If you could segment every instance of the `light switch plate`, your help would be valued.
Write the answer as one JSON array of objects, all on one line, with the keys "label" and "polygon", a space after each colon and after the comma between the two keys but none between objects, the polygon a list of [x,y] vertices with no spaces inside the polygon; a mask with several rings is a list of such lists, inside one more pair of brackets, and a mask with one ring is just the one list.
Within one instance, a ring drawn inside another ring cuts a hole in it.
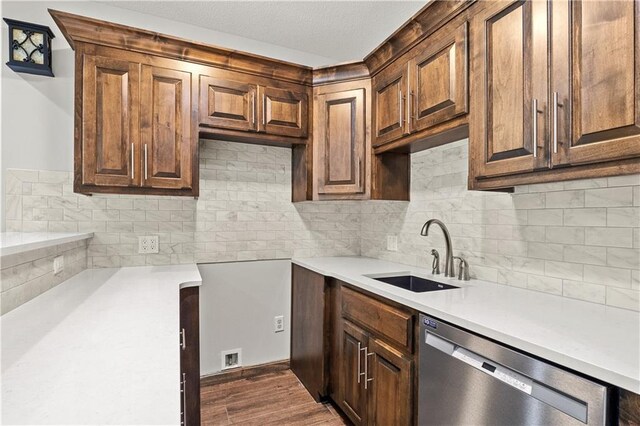
[{"label": "light switch plate", "polygon": [[397,251],[398,249],[398,240],[396,235],[387,235],[387,250],[390,251]]},{"label": "light switch plate", "polygon": [[54,258],[53,263],[53,269],[54,275],[58,275],[64,271],[64,256],[62,255]]},{"label": "light switch plate", "polygon": [[138,238],[139,242],[138,253],[142,254],[159,253],[159,243],[158,236],[140,236]]}]

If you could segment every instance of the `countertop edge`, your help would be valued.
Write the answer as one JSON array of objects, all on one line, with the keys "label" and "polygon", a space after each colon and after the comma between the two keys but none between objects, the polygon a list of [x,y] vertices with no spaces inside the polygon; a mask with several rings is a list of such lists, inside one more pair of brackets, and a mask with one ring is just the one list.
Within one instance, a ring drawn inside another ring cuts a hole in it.
[{"label": "countertop edge", "polygon": [[[424,307],[419,304],[393,294],[369,287],[348,276],[345,276],[309,263],[313,259],[291,258],[292,263],[322,275],[342,281],[359,288],[424,313],[438,318],[492,339],[542,358],[567,368],[638,394],[640,394],[640,378],[636,379],[625,375],[573,357],[566,354],[517,337],[505,334],[499,331],[468,320],[438,309],[430,308],[430,312],[424,312]],[[407,272],[417,268],[408,265],[404,265]],[[399,268],[398,273],[403,269]],[[365,259],[376,260],[372,258]]]},{"label": "countertop edge", "polygon": [[[94,236],[94,232],[88,232],[84,233],[79,233],[56,236],[52,233],[42,233],[43,237],[41,240],[31,241],[14,245],[7,247],[0,247],[0,257],[27,252],[40,249],[78,241],[89,239]],[[49,234],[49,238],[44,238],[45,234]],[[31,233],[23,233],[27,235]]]}]

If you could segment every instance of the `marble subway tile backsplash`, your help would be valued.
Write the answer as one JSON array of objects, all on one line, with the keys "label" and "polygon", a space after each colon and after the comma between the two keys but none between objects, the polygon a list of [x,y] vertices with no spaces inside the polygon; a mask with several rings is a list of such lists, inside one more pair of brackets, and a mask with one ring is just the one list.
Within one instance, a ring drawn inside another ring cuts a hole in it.
[{"label": "marble subway tile backsplash", "polygon": [[[85,196],[72,193],[72,173],[28,170],[8,170],[6,175],[6,222],[8,231],[91,231],[96,234],[88,246],[88,264],[90,268],[165,264],[217,262],[331,255],[358,255],[360,250],[360,207],[358,202],[291,203],[291,149],[215,141],[202,141],[200,148],[200,195],[198,199],[178,197],[104,195]],[[138,254],[138,236],[155,235],[159,236],[159,254]]]},{"label": "marble subway tile backsplash", "polygon": [[[455,253],[462,255],[470,262],[471,276],[496,282],[629,309],[640,310],[640,175],[635,175],[523,186],[516,188],[513,194],[470,191],[466,190],[468,141],[464,140],[412,155],[411,164],[411,202],[368,202],[363,204],[361,255],[423,266],[431,265],[430,249],[435,248],[444,256],[444,238],[437,228],[427,238],[419,235],[423,223],[430,218],[439,218],[446,223],[452,236]],[[398,235],[398,252],[386,251],[386,235]]]},{"label": "marble subway tile backsplash", "polygon": [[[0,300],[0,316],[10,311],[77,274],[87,268],[87,241],[83,240],[30,251],[26,252],[2,256],[0,260],[0,281],[1,285]],[[54,257],[64,256],[64,270],[58,274],[54,276],[53,265]]]},{"label": "marble subway tile backsplash", "polygon": [[[467,191],[467,140],[413,154],[411,162],[411,202],[353,201],[291,203],[291,149],[214,141],[200,142],[200,196],[197,200],[180,197],[97,195],[89,197],[72,193],[72,173],[12,169],[6,172],[6,222],[8,231],[90,231],[96,234],[88,245],[87,262],[90,268],[153,264],[217,262],[315,256],[360,255],[427,267],[431,265],[430,250],[436,247],[444,257],[444,240],[437,228],[427,238],[418,235],[424,222],[430,218],[443,219],[451,232],[455,252],[468,259],[472,277],[628,309],[640,309],[640,175],[552,183],[517,187],[514,194]],[[139,235],[159,235],[160,254],[137,254]],[[398,235],[398,252],[386,251],[386,235]]]}]

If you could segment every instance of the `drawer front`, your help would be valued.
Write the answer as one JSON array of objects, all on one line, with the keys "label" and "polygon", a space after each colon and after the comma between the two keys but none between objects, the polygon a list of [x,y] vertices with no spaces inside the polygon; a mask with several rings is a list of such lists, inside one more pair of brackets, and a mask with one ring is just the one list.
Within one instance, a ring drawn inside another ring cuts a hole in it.
[{"label": "drawer front", "polygon": [[413,315],[408,312],[392,307],[370,297],[344,287],[342,289],[342,316],[356,323],[385,338],[388,342],[408,351],[412,353],[412,343]]}]

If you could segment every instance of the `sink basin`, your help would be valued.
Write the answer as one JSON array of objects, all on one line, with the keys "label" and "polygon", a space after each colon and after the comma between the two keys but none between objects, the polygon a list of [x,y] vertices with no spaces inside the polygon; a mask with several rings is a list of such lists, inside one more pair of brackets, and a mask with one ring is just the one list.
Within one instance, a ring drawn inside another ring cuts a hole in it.
[{"label": "sink basin", "polygon": [[441,283],[411,275],[404,275],[400,276],[382,277],[373,278],[376,280],[417,293],[442,290],[455,289],[459,287]]}]

